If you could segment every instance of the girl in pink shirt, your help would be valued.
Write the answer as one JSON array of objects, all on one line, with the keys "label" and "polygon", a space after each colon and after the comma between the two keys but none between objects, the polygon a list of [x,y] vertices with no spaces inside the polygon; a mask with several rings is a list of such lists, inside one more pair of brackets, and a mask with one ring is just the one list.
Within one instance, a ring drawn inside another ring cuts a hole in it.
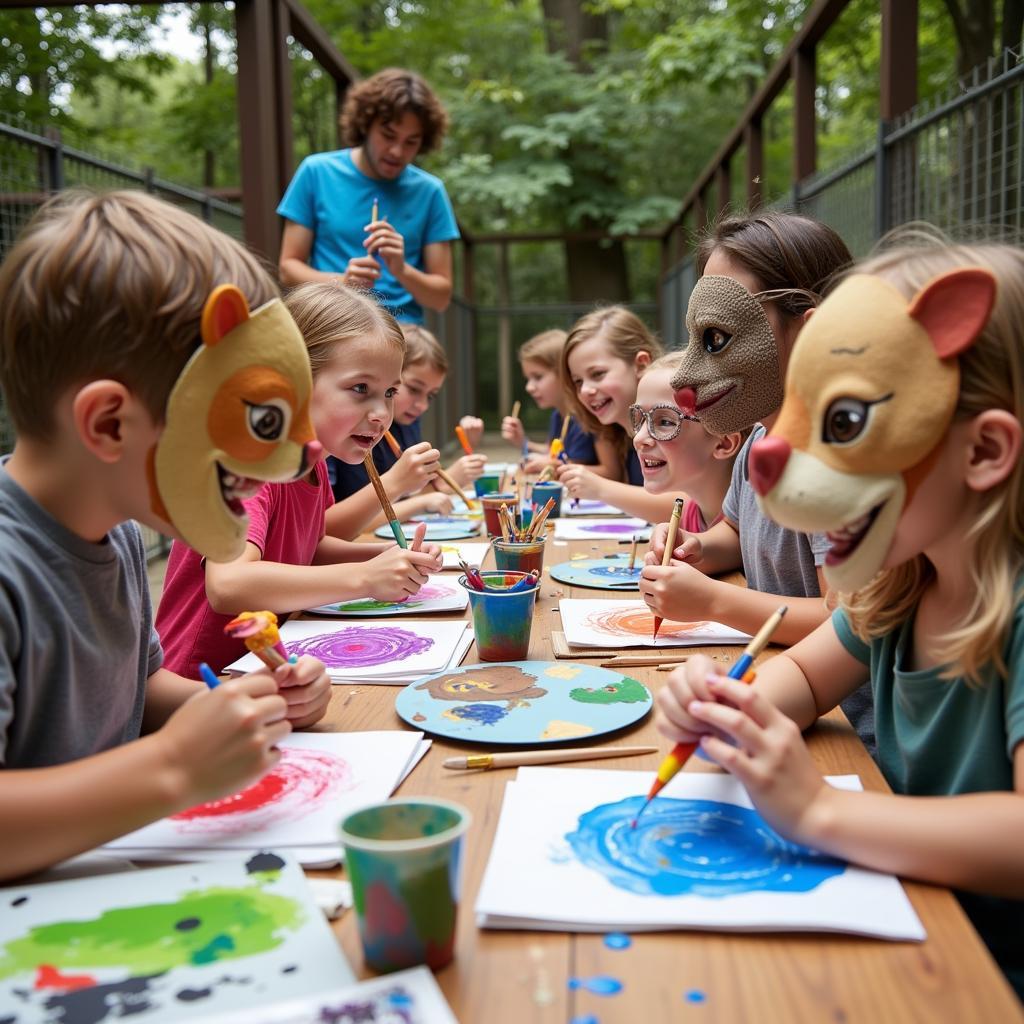
[{"label": "girl in pink shirt", "polygon": [[[392,602],[416,593],[430,574],[441,568],[440,548],[431,544],[416,552],[390,544],[355,544],[325,535],[325,513],[333,498],[325,466],[321,461],[298,481],[267,485],[245,502],[249,523],[246,552],[230,564],[205,561],[194,551],[177,540],[172,546],[156,623],[164,649],[166,668],[194,678],[202,661],[219,670],[246,652],[241,641],[224,636],[223,626],[241,611],[265,607],[283,613],[363,596]],[[311,283],[294,290],[285,300],[307,344],[314,379],[310,411],[315,431],[326,452],[351,465],[362,461],[392,423],[394,396],[401,379],[404,345],[403,334],[391,315],[366,296],[330,283]]]}]

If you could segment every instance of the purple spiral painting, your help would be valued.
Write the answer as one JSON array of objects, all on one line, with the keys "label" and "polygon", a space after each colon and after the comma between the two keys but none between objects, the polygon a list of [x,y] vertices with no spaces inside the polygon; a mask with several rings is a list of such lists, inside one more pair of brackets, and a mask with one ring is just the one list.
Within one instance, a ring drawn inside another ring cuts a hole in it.
[{"label": "purple spiral painting", "polygon": [[586,532],[600,534],[619,534],[632,535],[641,531],[634,525],[623,523],[608,523],[606,524],[597,524],[581,526],[581,530]]},{"label": "purple spiral painting", "polygon": [[419,636],[405,629],[390,626],[370,627],[353,626],[326,634],[316,635],[289,642],[286,646],[289,654],[310,655],[320,659],[329,668],[359,668],[400,661],[430,649],[434,643],[433,638]]}]

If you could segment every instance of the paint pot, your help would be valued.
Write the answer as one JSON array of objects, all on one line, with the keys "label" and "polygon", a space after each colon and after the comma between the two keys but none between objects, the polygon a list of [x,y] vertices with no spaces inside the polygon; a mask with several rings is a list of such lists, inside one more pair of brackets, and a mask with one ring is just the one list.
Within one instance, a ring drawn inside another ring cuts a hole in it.
[{"label": "paint pot", "polygon": [[501,478],[499,474],[484,474],[477,478],[474,484],[475,492],[478,498],[497,492],[499,489]]},{"label": "paint pot", "polygon": [[453,960],[462,840],[472,820],[468,809],[454,802],[432,798],[394,799],[353,812],[341,821],[340,831],[366,965],[382,974],[422,964],[437,970]]},{"label": "paint pot", "polygon": [[525,660],[529,655],[529,643],[536,598],[539,588],[539,583],[529,589],[511,593],[507,591],[527,574],[520,572],[487,571],[479,573],[489,590],[480,591],[468,586],[464,575],[458,580],[466,588],[469,595],[478,656],[481,661],[503,662]]},{"label": "paint pot", "polygon": [[564,489],[562,484],[554,481],[534,483],[532,496],[536,510],[542,509],[550,498],[555,498],[555,503],[548,518],[552,519],[560,517]]},{"label": "paint pot", "polygon": [[545,542],[543,537],[537,540],[527,543],[507,542],[495,539],[492,546],[494,551],[495,564],[498,570],[526,573],[536,571],[539,575],[543,570]]},{"label": "paint pot", "polygon": [[491,494],[481,498],[485,523],[488,536],[493,538],[502,536],[499,517],[499,512],[502,505],[506,505],[514,520],[518,518],[517,513],[516,498],[513,493],[503,492]]}]

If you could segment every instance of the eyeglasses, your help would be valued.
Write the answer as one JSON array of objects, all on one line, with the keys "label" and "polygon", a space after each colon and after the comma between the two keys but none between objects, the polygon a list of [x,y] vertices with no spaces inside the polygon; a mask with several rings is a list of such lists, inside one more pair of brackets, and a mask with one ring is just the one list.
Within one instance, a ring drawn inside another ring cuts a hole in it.
[{"label": "eyeglasses", "polygon": [[645,422],[650,436],[654,440],[664,442],[671,441],[677,437],[684,421],[700,422],[697,417],[683,412],[673,405],[662,404],[653,406],[649,411],[645,410],[638,404],[634,404],[629,407],[629,419],[634,434],[638,433]]}]

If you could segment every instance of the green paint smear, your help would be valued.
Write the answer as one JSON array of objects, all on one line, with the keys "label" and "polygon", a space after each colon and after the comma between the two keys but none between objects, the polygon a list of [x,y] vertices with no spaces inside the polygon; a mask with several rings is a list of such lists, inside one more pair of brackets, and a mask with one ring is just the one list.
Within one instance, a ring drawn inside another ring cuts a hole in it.
[{"label": "green paint smear", "polygon": [[596,689],[576,688],[570,691],[570,698],[579,702],[597,704],[632,703],[643,702],[649,700],[649,694],[645,687],[638,681],[629,677],[623,677],[619,682],[611,684],[609,687]]},{"label": "green paint smear", "polygon": [[367,611],[388,610],[398,608],[414,608],[419,606],[424,602],[420,601],[395,602],[372,599],[362,599],[356,601],[343,603],[336,606],[340,611]]},{"label": "green paint smear", "polygon": [[[27,934],[0,947],[0,979],[35,970],[44,963],[66,970],[70,968],[121,968],[133,975],[157,973],[180,967],[242,958],[271,950],[284,943],[286,931],[293,931],[303,924],[306,915],[301,903],[288,897],[272,894],[255,886],[243,888],[216,887],[185,893],[178,901],[109,910],[93,920],[57,922],[32,928]],[[198,924],[183,930],[176,925],[193,918]]]}]

